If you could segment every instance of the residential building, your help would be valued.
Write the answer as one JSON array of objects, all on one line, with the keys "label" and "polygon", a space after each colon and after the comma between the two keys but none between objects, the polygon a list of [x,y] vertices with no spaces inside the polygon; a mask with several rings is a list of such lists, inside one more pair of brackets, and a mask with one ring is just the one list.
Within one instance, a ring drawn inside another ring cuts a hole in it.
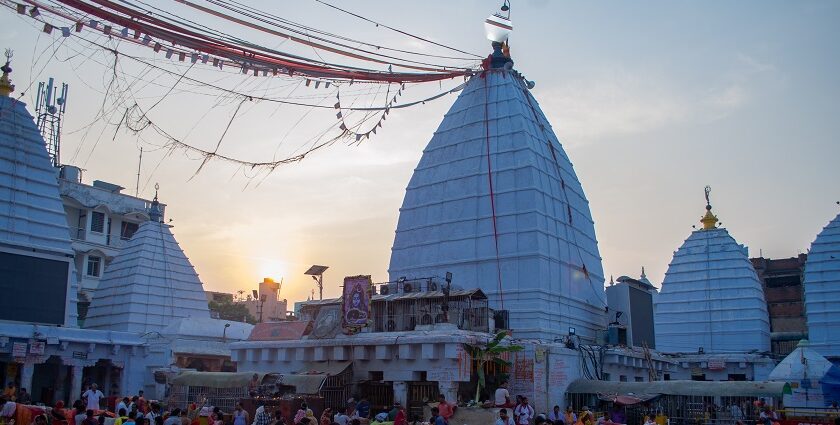
[{"label": "residential building", "polygon": [[[148,212],[151,206],[151,201],[123,193],[124,188],[114,184],[96,180],[89,184],[83,183],[81,170],[76,166],[65,165],[60,168],[58,183],[74,254],[75,271],[73,278],[79,289],[79,318],[84,323],[88,308],[106,268],[138,229],[140,224],[149,220]],[[165,205],[160,203],[161,215],[165,210]]]},{"label": "residential building", "polygon": [[804,303],[803,275],[808,254],[801,254],[796,257],[780,259],[772,259],[761,257],[750,259],[761,282],[767,304],[767,308],[769,316],[771,336],[771,351],[776,359],[781,359],[788,355],[796,348],[799,341],[808,337]]}]

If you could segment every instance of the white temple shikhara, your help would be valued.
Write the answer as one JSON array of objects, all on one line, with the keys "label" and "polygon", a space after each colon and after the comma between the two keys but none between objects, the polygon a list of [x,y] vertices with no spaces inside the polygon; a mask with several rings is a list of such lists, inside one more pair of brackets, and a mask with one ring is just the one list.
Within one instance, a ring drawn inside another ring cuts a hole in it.
[{"label": "white temple shikhara", "polygon": [[770,350],[769,320],[763,290],[748,256],[747,247],[737,243],[725,228],[717,226],[718,220],[708,203],[708,186],[706,213],[701,220],[703,228],[692,232],[683,244],[675,253],[667,271],[655,307],[655,319],[657,350],[669,353],[732,353],[765,352]]},{"label": "white temple shikhara", "polygon": [[502,45],[497,42],[492,64],[484,74],[472,77],[443,120],[427,146],[407,188],[401,209],[389,267],[390,280],[444,276],[448,271],[454,275],[453,284],[466,288],[479,288],[486,293],[494,310],[509,310],[510,326],[518,337],[552,339],[572,333],[593,338],[596,330],[604,328],[606,303],[602,265],[588,202],[570,161],[529,89],[530,83],[511,68],[512,62],[501,51]]},{"label": "white temple shikhara", "polygon": [[156,195],[150,211],[150,220],[142,224],[126,245],[108,266],[89,310],[86,324],[88,328],[126,331],[142,333],[161,330],[177,319],[191,317],[209,319],[210,315],[203,287],[194,268],[175,239],[170,225],[163,223]]},{"label": "white temple shikhara", "polygon": [[840,214],[825,226],[813,242],[808,253],[803,284],[805,296],[806,317],[810,343],[810,347],[829,359],[840,359]]}]

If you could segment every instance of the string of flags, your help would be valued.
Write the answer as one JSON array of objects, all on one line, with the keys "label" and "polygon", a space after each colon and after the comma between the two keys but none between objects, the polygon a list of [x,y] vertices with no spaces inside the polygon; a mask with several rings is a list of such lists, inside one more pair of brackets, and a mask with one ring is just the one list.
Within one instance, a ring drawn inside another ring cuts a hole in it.
[{"label": "string of flags", "polygon": [[389,99],[378,119],[376,124],[371,127],[368,131],[361,133],[351,130],[344,120],[344,115],[342,111],[341,104],[340,93],[337,91],[336,100],[334,107],[337,110],[336,117],[339,121],[339,128],[349,136],[354,137],[356,143],[360,143],[362,138],[369,139],[372,134],[376,134],[377,130],[382,127],[393,105],[395,104],[405,88],[404,82],[397,91],[394,96]]},{"label": "string of flags", "polygon": [[[211,62],[220,69],[227,65],[241,68],[243,74],[251,73],[255,76],[297,75],[306,79],[307,87],[314,82],[317,89],[322,84],[327,87],[334,81],[365,81],[383,83],[427,82],[453,78],[473,73],[472,69],[426,68],[428,72],[394,72],[389,62],[387,72],[329,64],[265,48],[255,44],[236,40],[180,26],[178,22],[174,23],[107,0],[98,0],[94,6],[81,0],[55,0],[62,8],[45,5],[36,0],[23,0],[31,5],[28,13],[33,19],[46,12],[53,16],[71,21],[73,25],[59,26],[44,21],[43,32],[50,34],[56,28],[60,29],[63,37],[70,37],[73,27],[78,33],[86,26],[93,30],[142,46],[150,47],[157,53],[164,49],[162,43],[169,45],[165,50],[166,58],[185,62],[188,57],[193,64],[200,60],[203,64]],[[355,58],[383,63],[381,60],[339,50],[318,44],[317,48]],[[2,4],[17,10],[20,15],[27,13],[27,5],[10,0],[2,0]],[[308,41],[285,35],[288,39],[306,43]],[[251,27],[260,30],[267,30],[263,27],[247,24]],[[400,66],[412,68],[409,64]]]}]

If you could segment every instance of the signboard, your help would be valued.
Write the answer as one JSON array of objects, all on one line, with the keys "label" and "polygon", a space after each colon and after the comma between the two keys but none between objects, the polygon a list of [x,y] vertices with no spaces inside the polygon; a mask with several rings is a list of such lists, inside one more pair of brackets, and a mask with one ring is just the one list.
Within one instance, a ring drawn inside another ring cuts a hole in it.
[{"label": "signboard", "polygon": [[534,391],[534,359],[529,357],[533,354],[527,353],[517,353],[513,361],[513,369],[511,391],[512,394],[522,395],[533,399]]},{"label": "signboard", "polygon": [[88,353],[86,352],[78,351],[74,351],[72,354],[72,358],[77,359],[86,360],[88,357]]},{"label": "signboard", "polygon": [[457,378],[459,374],[456,370],[452,369],[435,368],[427,371],[427,381],[447,382],[451,382]]},{"label": "signboard", "polygon": [[364,327],[368,326],[370,319],[370,305],[372,282],[370,275],[359,275],[361,276],[345,277],[344,282],[342,308],[342,322],[345,334],[353,334],[357,333]]},{"label": "signboard", "polygon": [[14,343],[13,344],[12,353],[12,357],[16,358],[25,357],[26,357],[27,351],[27,343],[16,342]]},{"label": "signboard", "polygon": [[724,370],[726,369],[726,365],[725,361],[721,360],[709,360],[708,363],[708,369],[713,371],[716,370]]},{"label": "signboard", "polygon": [[45,341],[35,341],[30,344],[29,351],[29,353],[35,355],[43,355],[45,351],[45,345],[46,345]]}]

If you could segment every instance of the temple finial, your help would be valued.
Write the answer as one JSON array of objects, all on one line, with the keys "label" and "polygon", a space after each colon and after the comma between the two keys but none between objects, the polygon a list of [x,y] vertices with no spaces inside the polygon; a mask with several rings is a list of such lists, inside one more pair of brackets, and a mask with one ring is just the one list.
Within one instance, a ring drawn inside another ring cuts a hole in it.
[{"label": "temple finial", "polygon": [[157,182],[155,185],[155,195],[152,202],[150,207],[149,214],[150,221],[157,222],[162,222],[162,213],[158,199],[158,195],[159,185]]},{"label": "temple finial", "polygon": [[0,76],[0,96],[5,96],[7,97],[14,91],[15,87],[11,82],[9,75],[12,71],[10,64],[11,59],[13,56],[12,50],[7,48],[5,51],[6,62],[0,69],[2,72],[2,76]]},{"label": "temple finial", "polygon": [[718,222],[718,218],[712,213],[712,207],[710,204],[710,197],[711,187],[707,185],[705,188],[706,208],[706,212],[700,221],[703,225],[703,230],[708,230],[715,229]]},{"label": "temple finial", "polygon": [[645,267],[643,265],[641,269],[641,274],[640,278],[643,279],[647,278],[646,277],[645,271]]},{"label": "temple finial", "polygon": [[614,281],[613,276],[612,274],[610,277],[610,283],[609,281],[610,286],[614,285]]}]

